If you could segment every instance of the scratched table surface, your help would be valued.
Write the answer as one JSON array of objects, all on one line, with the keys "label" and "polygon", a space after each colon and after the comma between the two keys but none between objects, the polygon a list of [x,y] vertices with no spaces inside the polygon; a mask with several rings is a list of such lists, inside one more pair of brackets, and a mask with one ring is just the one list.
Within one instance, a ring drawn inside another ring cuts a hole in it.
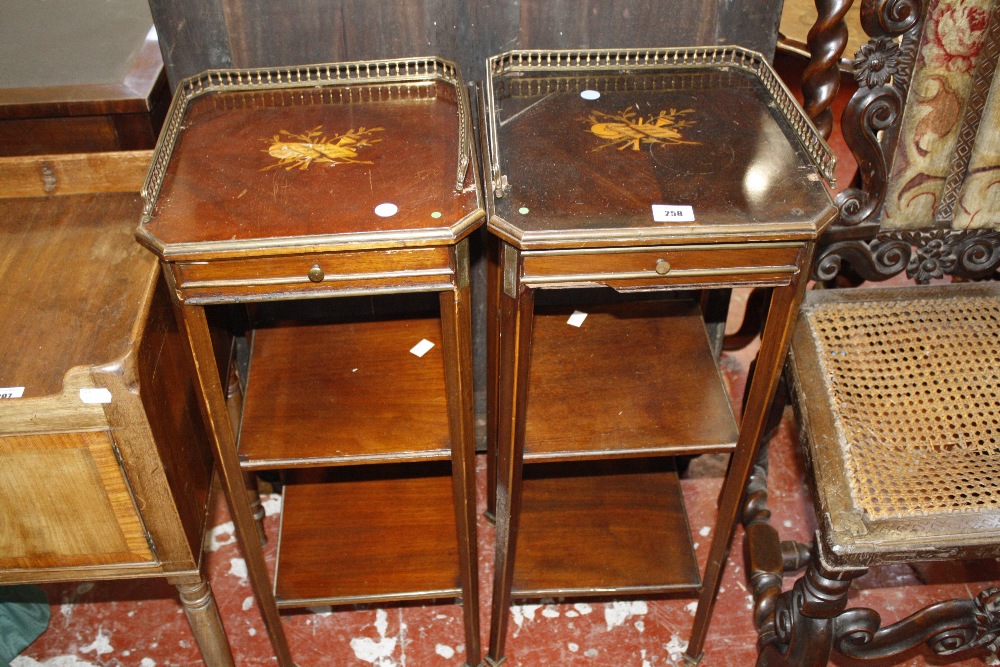
[{"label": "scratched table surface", "polygon": [[[754,227],[793,236],[829,206],[820,177],[784,115],[778,111],[770,94],[755,73],[735,68],[704,67],[671,72],[525,73],[506,73],[495,80],[494,112],[500,172],[508,179],[509,191],[496,202],[496,214],[525,241],[546,234],[581,238],[605,235],[636,240],[657,236],[704,234],[717,238],[729,228],[737,234],[755,234]],[[666,206],[658,217],[650,211],[653,204]]]},{"label": "scratched table surface", "polygon": [[454,85],[439,81],[316,86],[267,90],[218,90],[190,99],[146,231],[164,244],[238,244],[268,239],[366,233],[376,239],[380,234],[447,235],[451,226],[479,208],[471,168],[460,191],[456,186],[460,123]]}]

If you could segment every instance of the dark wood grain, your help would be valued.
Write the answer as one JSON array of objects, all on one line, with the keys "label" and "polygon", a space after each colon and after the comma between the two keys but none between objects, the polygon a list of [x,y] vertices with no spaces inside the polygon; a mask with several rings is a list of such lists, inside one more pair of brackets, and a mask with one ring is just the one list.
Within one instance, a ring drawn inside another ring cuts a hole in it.
[{"label": "dark wood grain", "polygon": [[[161,276],[150,299],[150,314],[144,325],[142,341],[138,349],[137,360],[141,397],[167,483],[177,491],[174,495],[174,506],[185,532],[189,553],[199,560],[202,537],[207,526],[205,508],[208,504],[213,474],[213,463],[207,430],[200,414],[193,380],[194,372],[186,345],[177,324],[166,285]],[[171,554],[160,552],[160,558],[166,558]]]},{"label": "dark wood grain", "polygon": [[[326,3],[318,3],[307,0],[290,0],[278,3],[261,0],[218,0],[226,23],[214,26],[224,33],[230,57],[225,67],[252,67],[294,65],[339,60],[335,55],[344,53],[345,16],[341,10]],[[188,56],[193,60],[201,56],[197,48]],[[201,70],[191,69],[186,75],[194,74]]]},{"label": "dark wood grain", "polygon": [[471,40],[474,34],[469,25],[470,3],[452,2],[445,0],[389,0],[380,2],[376,9],[366,0],[341,0],[341,10],[344,15],[344,55],[349,59],[369,59],[434,55],[458,61],[460,65],[471,66]]},{"label": "dark wood grain", "polygon": [[695,591],[701,582],[679,484],[670,458],[656,460],[530,465],[525,468],[517,562],[514,575],[513,596],[634,594],[680,590]]},{"label": "dark wood grain", "polygon": [[[448,237],[451,225],[478,209],[475,187],[459,193],[455,189],[458,160],[458,115],[454,88],[441,83],[420,83],[395,86],[360,85],[317,92],[314,88],[263,93],[235,92],[212,93],[192,100],[150,223],[145,230],[164,244],[242,241],[327,234],[398,232],[424,233],[439,230]],[[328,137],[367,128],[372,144],[358,148],[354,162],[279,165],[279,160],[268,153],[274,138],[295,142],[279,133],[303,134],[318,128]],[[373,212],[376,206],[391,202],[399,207],[398,214],[383,219]]]},{"label": "dark wood grain", "polygon": [[[511,92],[498,100],[500,167],[510,182],[510,192],[496,202],[496,215],[519,232],[522,247],[527,247],[535,236],[557,232],[568,237],[602,230],[632,237],[649,236],[655,232],[683,234],[687,227],[709,233],[725,226],[783,225],[793,235],[797,226],[807,232],[817,211],[829,211],[828,197],[821,184],[798,176],[811,168],[811,162],[795,140],[789,140],[786,123],[768,105],[769,95],[753,74],[736,70],[722,73],[708,71],[622,77],[538,77],[529,84],[522,76],[505,83]],[[675,119],[690,123],[676,132],[679,142],[636,146],[600,138],[591,129],[595,124],[592,114],[607,114],[596,121],[621,122],[608,119],[631,108],[635,120],[648,120],[662,112],[691,110]],[[692,205],[695,223],[657,223],[652,219],[651,204]],[[586,88],[601,92],[600,100],[588,101],[579,95]],[[537,93],[528,92],[537,80]]]},{"label": "dark wood grain", "polygon": [[579,307],[588,316],[579,329],[566,323],[575,306],[539,307],[534,321],[525,447],[526,461],[644,455],[680,449],[688,452],[733,449],[738,432],[728,397],[710,349],[706,331],[697,304],[683,301],[616,305],[600,304]]},{"label": "dark wood grain", "polygon": [[171,88],[175,88],[182,79],[208,69],[227,68],[233,66],[226,15],[223,8],[224,0],[152,0],[149,4]]},{"label": "dark wood grain", "polygon": [[468,3],[451,0],[395,0],[373,3],[362,0],[284,0],[276,3],[259,0],[213,0],[209,2],[152,0],[150,4],[164,50],[164,59],[172,83],[212,67],[253,67],[410,56],[438,55],[457,62],[469,81],[484,79],[486,58],[502,51],[520,48],[611,48],[738,44],[762,52],[769,60],[774,52],[782,3],[778,0],[745,3],[713,2],[693,3],[674,0],[655,4],[646,0],[589,0],[583,3],[570,0],[476,0]]},{"label": "dark wood grain", "polygon": [[[274,465],[273,460],[349,461],[418,458],[449,458],[450,451],[440,327],[437,318],[368,321],[258,328],[254,335],[240,446],[245,465],[254,467]],[[436,344],[423,358],[408,351],[424,338]],[[335,310],[337,302],[327,302]]]},{"label": "dark wood grain", "polygon": [[336,603],[416,598],[446,598],[460,595],[459,564],[451,483],[447,464],[420,475],[411,469],[373,467],[329,472],[319,481],[287,484],[284,495],[279,561],[277,565],[276,596],[282,606],[304,606],[320,601]]},{"label": "dark wood grain", "polygon": [[[35,118],[12,120],[0,120],[0,155],[8,156],[35,155],[64,152],[71,153],[82,153],[117,149],[117,139],[114,124],[111,118],[104,116],[92,116],[88,117],[58,118]],[[137,148],[151,148],[149,145]]]},{"label": "dark wood grain", "polygon": [[760,52],[770,59],[774,51],[781,3],[773,0],[728,7],[722,2],[687,3],[683,2],[653,3],[646,0],[589,0],[583,3],[572,0],[524,0],[520,3],[519,43],[511,48],[552,49],[577,48],[629,48],[739,44]]}]

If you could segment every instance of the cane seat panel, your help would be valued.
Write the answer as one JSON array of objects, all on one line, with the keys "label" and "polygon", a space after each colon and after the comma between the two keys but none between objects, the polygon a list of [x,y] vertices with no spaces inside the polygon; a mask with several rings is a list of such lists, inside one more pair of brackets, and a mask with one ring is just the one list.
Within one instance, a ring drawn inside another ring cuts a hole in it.
[{"label": "cane seat panel", "polygon": [[922,288],[891,288],[810,292],[804,304],[792,348],[792,378],[799,401],[804,433],[816,476],[820,520],[833,552],[873,553],[911,540],[919,550],[950,542],[973,526],[971,542],[995,542],[1000,529],[1000,291],[993,285],[965,284]]}]

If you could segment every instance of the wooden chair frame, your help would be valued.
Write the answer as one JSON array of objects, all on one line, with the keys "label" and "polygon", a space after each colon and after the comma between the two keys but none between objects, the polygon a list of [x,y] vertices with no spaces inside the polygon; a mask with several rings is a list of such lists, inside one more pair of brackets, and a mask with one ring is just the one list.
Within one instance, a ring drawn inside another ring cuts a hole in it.
[{"label": "wooden chair frame", "polygon": [[[864,0],[861,9],[862,26],[871,38],[853,61],[859,88],[842,115],[843,135],[860,165],[855,182],[836,196],[841,218],[829,228],[819,242],[812,273],[815,280],[831,284],[838,276],[854,282],[887,280],[904,272],[920,285],[944,276],[965,280],[992,277],[1000,265],[1000,232],[991,229],[953,230],[950,225],[957,193],[968,170],[970,153],[1000,53],[1000,9],[994,8],[979,63],[972,73],[972,90],[961,121],[961,135],[934,218],[921,230],[883,230],[880,224],[906,99],[923,29],[927,3],[922,0]],[[771,513],[767,506],[767,446],[765,438],[745,493],[743,516],[748,577],[754,593],[754,622],[758,632],[759,665],[826,665],[833,650],[852,658],[869,659],[896,655],[924,643],[939,656],[953,656],[974,648],[995,652],[1000,648],[1000,589],[989,587],[973,598],[937,603],[885,628],[873,609],[847,609],[847,593],[852,580],[868,571],[867,562],[851,566],[831,553],[818,532],[813,545],[780,541],[777,531],[769,524]],[[827,137],[833,124],[831,105],[838,91],[840,73],[837,67],[848,36],[843,20],[852,0],[815,0],[820,17],[809,36],[810,61],[803,78],[805,109]],[[780,389],[771,413],[771,433],[780,421],[788,392]],[[792,589],[782,593],[782,574],[807,567]],[[984,557],[997,551],[980,549],[957,551],[955,557]]]}]

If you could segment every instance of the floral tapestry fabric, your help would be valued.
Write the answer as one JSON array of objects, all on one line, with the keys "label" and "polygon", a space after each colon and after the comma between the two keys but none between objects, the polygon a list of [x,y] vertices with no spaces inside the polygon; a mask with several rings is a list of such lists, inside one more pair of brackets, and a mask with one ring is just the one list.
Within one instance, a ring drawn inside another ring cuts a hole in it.
[{"label": "floral tapestry fabric", "polygon": [[1000,79],[995,75],[983,114],[981,123],[972,152],[967,173],[955,208],[952,228],[959,229],[1000,228]]},{"label": "floral tapestry fabric", "polygon": [[[903,116],[899,140],[893,160],[882,223],[883,229],[910,229],[931,227],[957,144],[965,105],[971,88],[972,76],[986,31],[993,2],[1000,0],[930,0],[924,31]],[[995,122],[991,134],[996,137]],[[989,129],[983,126],[979,136]]]}]

